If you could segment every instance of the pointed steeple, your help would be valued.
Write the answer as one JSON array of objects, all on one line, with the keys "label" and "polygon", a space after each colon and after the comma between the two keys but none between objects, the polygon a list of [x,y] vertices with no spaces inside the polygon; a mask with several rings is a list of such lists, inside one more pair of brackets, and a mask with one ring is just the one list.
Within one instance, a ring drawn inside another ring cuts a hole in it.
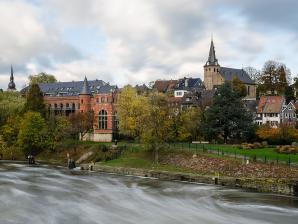
[{"label": "pointed steeple", "polygon": [[11,64],[11,70],[10,81],[8,85],[8,90],[16,90],[16,86],[14,82],[14,77],[13,68]]},{"label": "pointed steeple", "polygon": [[85,77],[82,89],[80,95],[91,95],[91,93],[88,82],[86,76]]},{"label": "pointed steeple", "polygon": [[218,61],[215,54],[215,49],[213,41],[213,37],[212,35],[211,42],[209,53],[208,61],[206,62],[206,66],[210,65],[214,65],[212,66],[216,65],[217,66],[218,64],[219,66]]}]

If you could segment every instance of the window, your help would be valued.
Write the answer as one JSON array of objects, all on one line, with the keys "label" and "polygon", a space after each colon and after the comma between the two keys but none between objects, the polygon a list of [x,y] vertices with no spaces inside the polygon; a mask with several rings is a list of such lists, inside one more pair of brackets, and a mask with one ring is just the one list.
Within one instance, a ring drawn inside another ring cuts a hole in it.
[{"label": "window", "polygon": [[96,98],[96,102],[99,103],[99,98]]},{"label": "window", "polygon": [[107,122],[108,121],[107,117],[108,119],[107,115],[107,111],[103,110],[102,109],[99,113],[98,123],[99,125],[98,124],[99,129],[107,129]]},{"label": "window", "polygon": [[250,86],[248,86],[247,89],[247,94],[249,97],[250,93]]},{"label": "window", "polygon": [[81,104],[83,104],[83,99],[81,99]]},{"label": "window", "polygon": [[101,99],[101,103],[105,103],[105,98],[103,96]]}]

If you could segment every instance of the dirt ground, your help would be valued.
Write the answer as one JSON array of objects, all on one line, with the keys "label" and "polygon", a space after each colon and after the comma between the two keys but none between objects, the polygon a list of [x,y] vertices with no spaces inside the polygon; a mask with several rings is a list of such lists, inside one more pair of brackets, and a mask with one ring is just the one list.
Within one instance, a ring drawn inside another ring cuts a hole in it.
[{"label": "dirt ground", "polygon": [[196,171],[201,174],[214,175],[218,173],[221,175],[232,177],[241,177],[268,178],[298,178],[298,167],[291,167],[284,165],[257,163],[250,162],[247,164],[242,160],[237,160],[229,158],[220,158],[212,157],[206,154],[201,154],[179,153],[181,154],[174,153],[170,153],[162,157],[161,164],[173,165],[186,168],[189,168]]}]

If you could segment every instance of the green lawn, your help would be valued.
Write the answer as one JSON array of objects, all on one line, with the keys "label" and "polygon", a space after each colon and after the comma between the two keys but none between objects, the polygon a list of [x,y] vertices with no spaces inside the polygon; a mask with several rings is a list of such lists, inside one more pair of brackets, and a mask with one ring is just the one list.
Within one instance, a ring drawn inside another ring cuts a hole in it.
[{"label": "green lawn", "polygon": [[157,164],[153,162],[151,153],[147,151],[142,148],[140,148],[140,145],[135,145],[136,148],[132,150],[128,148],[128,150],[120,157],[116,159],[104,162],[101,163],[104,165],[119,167],[123,167],[136,168],[153,170],[162,171],[185,172],[190,173],[194,173],[194,171],[190,169],[179,167],[167,165]]},{"label": "green lawn", "polygon": [[220,155],[224,154],[224,155],[228,154],[231,156],[244,156],[252,158],[255,156],[256,157],[258,161],[270,161],[274,162],[279,161],[279,162],[288,163],[290,158],[290,162],[293,163],[298,164],[298,154],[282,154],[275,152],[274,148],[251,149],[240,149],[233,145],[225,145],[203,144],[199,144],[191,143],[193,144],[185,143],[176,143],[175,145],[171,145],[171,148],[176,149],[180,149],[198,151],[203,151],[203,149],[211,151]]}]

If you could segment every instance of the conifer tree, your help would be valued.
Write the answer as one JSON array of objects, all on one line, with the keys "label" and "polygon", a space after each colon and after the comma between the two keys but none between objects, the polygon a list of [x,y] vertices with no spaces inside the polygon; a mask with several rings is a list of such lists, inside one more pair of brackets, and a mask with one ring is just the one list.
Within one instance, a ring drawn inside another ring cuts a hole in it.
[{"label": "conifer tree", "polygon": [[244,106],[243,102],[239,93],[233,90],[231,83],[225,82],[218,90],[218,91],[214,98],[214,102],[212,106],[206,110],[204,115],[203,126],[202,124],[204,136],[209,140],[213,139],[222,138],[226,144],[228,140],[234,140],[247,139],[252,132],[254,131],[254,127],[252,115]]}]

